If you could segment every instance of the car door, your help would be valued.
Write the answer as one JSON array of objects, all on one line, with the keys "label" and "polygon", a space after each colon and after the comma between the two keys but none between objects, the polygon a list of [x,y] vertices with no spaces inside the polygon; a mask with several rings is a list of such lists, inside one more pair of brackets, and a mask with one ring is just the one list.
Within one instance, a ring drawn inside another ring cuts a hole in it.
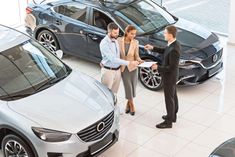
[{"label": "car door", "polygon": [[56,6],[52,9],[55,11],[54,26],[58,27],[60,31],[57,31],[57,36],[59,39],[60,43],[65,51],[70,54],[82,57],[86,57],[87,55],[87,50],[86,52],[87,46],[87,37],[85,33],[84,35],[84,29],[86,29],[88,24],[87,23],[87,6],[83,4],[79,3],[71,2],[73,3],[67,3]]},{"label": "car door", "polygon": [[106,36],[107,32],[107,25],[112,22],[114,22],[114,21],[110,16],[109,14],[105,12],[95,8],[90,8],[89,11],[89,26],[86,30],[87,35],[88,49],[89,57],[93,59],[92,60],[96,62],[100,62],[102,58],[100,50],[99,45],[102,39]]}]

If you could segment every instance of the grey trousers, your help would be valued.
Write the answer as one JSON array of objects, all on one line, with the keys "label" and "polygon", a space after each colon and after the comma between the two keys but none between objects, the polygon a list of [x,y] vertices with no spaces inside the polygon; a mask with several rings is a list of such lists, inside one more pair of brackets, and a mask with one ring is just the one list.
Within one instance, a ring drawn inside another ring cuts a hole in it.
[{"label": "grey trousers", "polygon": [[126,99],[134,99],[132,98],[136,97],[136,89],[138,78],[138,69],[137,69],[133,71],[129,72],[128,68],[125,68],[124,72],[122,72],[122,78],[124,86]]}]

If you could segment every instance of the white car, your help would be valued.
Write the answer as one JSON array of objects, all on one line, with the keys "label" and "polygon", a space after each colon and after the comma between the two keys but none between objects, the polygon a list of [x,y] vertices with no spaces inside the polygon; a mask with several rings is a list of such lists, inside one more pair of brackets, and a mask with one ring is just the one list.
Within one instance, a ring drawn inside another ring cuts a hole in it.
[{"label": "white car", "polygon": [[[115,98],[110,90],[94,79],[78,71],[72,69],[36,41],[26,35],[8,27],[0,25],[0,145],[5,157],[79,157],[96,156],[110,147],[118,140],[119,134],[119,110],[116,105]],[[61,51],[57,51],[56,54],[61,55]]]}]

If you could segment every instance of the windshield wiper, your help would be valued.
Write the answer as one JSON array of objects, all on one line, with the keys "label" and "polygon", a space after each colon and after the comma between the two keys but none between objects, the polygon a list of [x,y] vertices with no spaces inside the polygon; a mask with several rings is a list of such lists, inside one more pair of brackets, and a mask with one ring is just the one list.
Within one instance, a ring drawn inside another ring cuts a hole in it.
[{"label": "windshield wiper", "polygon": [[57,78],[52,78],[48,80],[37,88],[36,87],[35,92],[37,92],[45,88],[45,87],[49,87],[52,83],[53,85],[52,81]]},{"label": "windshield wiper", "polygon": [[24,93],[26,94],[21,94],[10,96],[12,95],[5,97],[7,98],[1,98],[4,100],[14,100],[18,98],[22,98],[32,95],[32,93]]},{"label": "windshield wiper", "polygon": [[160,27],[156,28],[155,29],[148,32],[143,33],[138,36],[150,35],[154,33],[158,32],[167,26],[171,24],[166,24],[168,25],[164,25]]},{"label": "windshield wiper", "polygon": [[152,34],[160,31],[166,27],[170,25],[172,25],[176,23],[178,21],[174,21],[176,22],[166,24],[160,27],[156,28],[155,29],[145,33],[140,34],[139,36],[147,35],[151,35]]},{"label": "windshield wiper", "polygon": [[58,78],[52,78],[47,81],[43,84],[37,88],[36,88],[35,92],[37,92],[49,87],[53,85],[67,77],[69,74],[69,72],[66,73],[66,74]]},{"label": "windshield wiper", "polygon": [[22,94],[12,95],[8,95],[8,96],[4,98],[0,98],[3,100],[14,100],[22,98],[27,97],[34,94],[35,93],[42,90],[43,89],[44,89],[51,86],[52,85],[67,77],[68,76],[67,72],[66,75],[63,76],[58,78],[54,78],[50,79],[35,90],[35,92]]}]

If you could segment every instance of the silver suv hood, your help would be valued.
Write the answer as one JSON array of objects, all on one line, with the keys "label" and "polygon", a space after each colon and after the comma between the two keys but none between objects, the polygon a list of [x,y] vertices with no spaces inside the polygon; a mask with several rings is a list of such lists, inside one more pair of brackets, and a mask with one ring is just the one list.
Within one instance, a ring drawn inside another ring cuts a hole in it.
[{"label": "silver suv hood", "polygon": [[86,75],[76,71],[76,72],[73,71],[68,77],[51,87],[38,93],[33,95],[16,101],[12,101],[8,103],[10,108],[14,111],[30,119],[39,124],[44,128],[56,130],[63,131],[71,133],[76,133],[81,130],[87,127],[101,119],[114,110],[114,106],[112,104],[112,96],[109,91],[92,78]]}]

